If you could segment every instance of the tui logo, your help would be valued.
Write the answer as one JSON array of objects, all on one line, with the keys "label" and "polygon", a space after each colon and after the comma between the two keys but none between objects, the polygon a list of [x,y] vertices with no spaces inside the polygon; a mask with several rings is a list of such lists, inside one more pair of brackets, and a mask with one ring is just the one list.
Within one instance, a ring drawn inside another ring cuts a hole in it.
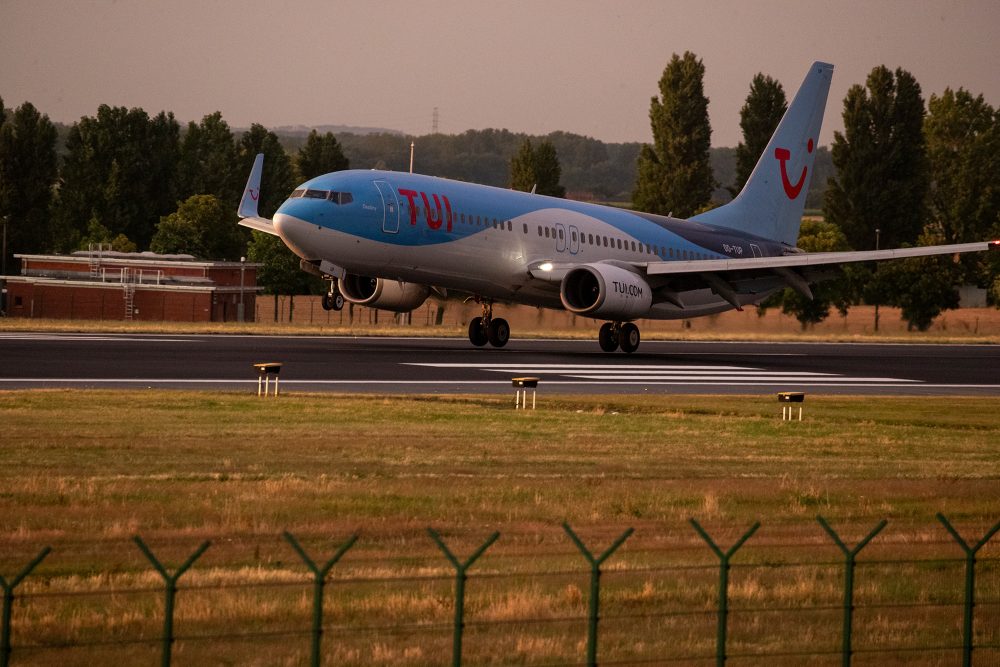
[{"label": "tui logo", "polygon": [[247,192],[253,201],[257,201],[259,197],[259,190],[251,188],[250,187],[247,191]]},{"label": "tui logo", "polygon": [[[773,156],[779,161],[782,184],[785,192],[789,199],[795,200],[799,195],[804,184],[807,171],[807,167],[803,166],[802,170],[797,183],[792,184],[787,173],[786,163],[792,155],[788,149],[777,147]],[[807,152],[812,153],[814,146],[814,141],[810,138],[807,144]]]}]

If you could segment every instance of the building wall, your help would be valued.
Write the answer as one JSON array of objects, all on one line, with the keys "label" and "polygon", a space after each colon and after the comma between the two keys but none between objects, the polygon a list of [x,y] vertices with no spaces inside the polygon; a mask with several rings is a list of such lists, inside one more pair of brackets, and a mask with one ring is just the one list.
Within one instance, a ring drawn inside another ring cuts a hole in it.
[{"label": "building wall", "polygon": [[[46,285],[17,282],[8,282],[8,314],[12,316],[59,319],[125,320],[125,299],[122,287],[95,288],[66,285]],[[134,296],[133,320],[206,322],[211,321],[236,321],[239,296],[206,291],[188,292],[173,290],[137,289]],[[244,296],[247,320],[253,316],[255,305],[255,295],[247,292]]]}]

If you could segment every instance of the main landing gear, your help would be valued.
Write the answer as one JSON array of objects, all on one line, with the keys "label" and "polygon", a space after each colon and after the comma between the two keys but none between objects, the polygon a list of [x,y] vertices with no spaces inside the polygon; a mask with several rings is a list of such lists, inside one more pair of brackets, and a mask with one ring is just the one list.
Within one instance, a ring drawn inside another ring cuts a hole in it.
[{"label": "main landing gear", "polygon": [[502,318],[492,318],[492,302],[484,302],[482,305],[483,313],[482,317],[475,317],[470,321],[468,333],[470,342],[477,347],[482,347],[488,343],[495,347],[502,347],[506,345],[510,336],[510,328],[508,322]]},{"label": "main landing gear", "polygon": [[339,290],[335,280],[330,280],[329,287],[327,293],[322,296],[321,301],[321,305],[324,310],[328,310],[340,311],[344,307],[345,299]]},{"label": "main landing gear", "polygon": [[601,326],[599,333],[599,343],[602,350],[606,352],[612,352],[620,347],[622,351],[628,354],[635,352],[640,344],[640,333],[638,327],[630,322],[607,322]]}]

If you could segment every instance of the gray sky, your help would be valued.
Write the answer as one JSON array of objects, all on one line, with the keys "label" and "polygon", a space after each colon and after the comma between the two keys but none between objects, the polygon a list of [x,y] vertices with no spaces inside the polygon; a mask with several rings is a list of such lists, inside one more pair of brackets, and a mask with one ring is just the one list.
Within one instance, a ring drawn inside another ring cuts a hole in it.
[{"label": "gray sky", "polygon": [[28,100],[54,120],[69,122],[94,113],[100,103],[172,110],[181,121],[196,120],[218,109],[232,126],[345,124],[386,127],[420,135],[431,131],[432,109],[439,106],[439,130],[448,133],[491,127],[541,134],[560,129],[611,141],[650,141],[648,104],[671,53],[695,52],[705,64],[714,146],[730,146],[739,142],[739,112],[754,73],[763,72],[781,80],[790,99],[813,60],[825,60],[837,66],[820,142],[827,145],[838,128],[846,90],[879,64],[910,70],[921,85],[926,98],[950,85],[982,94],[994,106],[1000,105],[1000,1],[978,1],[647,1],[374,1],[152,0],[0,0],[0,95],[9,108]]}]

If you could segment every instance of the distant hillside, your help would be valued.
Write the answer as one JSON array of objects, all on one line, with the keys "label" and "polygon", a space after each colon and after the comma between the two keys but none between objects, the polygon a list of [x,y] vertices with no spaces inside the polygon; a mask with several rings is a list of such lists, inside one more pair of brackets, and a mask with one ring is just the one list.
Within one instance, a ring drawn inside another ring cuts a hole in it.
[{"label": "distant hillside", "polygon": [[[315,126],[293,125],[268,128],[277,134],[290,137],[300,136],[305,137],[314,129],[321,134],[330,132],[336,135],[347,133],[359,135],[386,134],[403,136],[403,133],[395,130],[384,128],[343,125],[323,125]],[[235,133],[245,131],[246,128],[233,129]]]}]

